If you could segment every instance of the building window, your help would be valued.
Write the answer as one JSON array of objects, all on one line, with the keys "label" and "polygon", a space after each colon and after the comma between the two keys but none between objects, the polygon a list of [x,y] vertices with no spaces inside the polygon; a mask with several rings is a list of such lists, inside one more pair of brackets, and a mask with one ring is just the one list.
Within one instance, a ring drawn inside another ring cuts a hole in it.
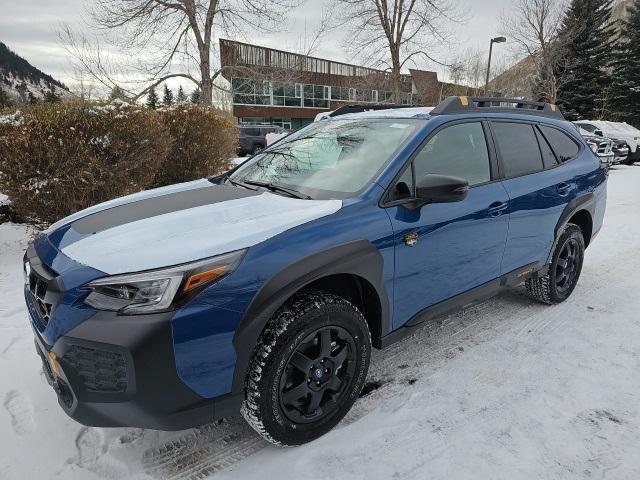
[{"label": "building window", "polygon": [[383,92],[379,92],[379,101],[382,103],[390,103],[392,100],[392,92],[388,91],[381,91]]},{"label": "building window", "polygon": [[372,98],[372,102],[374,103],[378,103],[378,90],[372,90],[371,92]]},{"label": "building window", "polygon": [[301,107],[301,99],[297,94],[298,84],[295,85],[286,83],[276,82],[272,82],[273,92],[273,105],[278,106],[286,106]]},{"label": "building window", "polygon": [[325,97],[325,86],[305,84],[303,88],[303,104],[305,107],[316,108],[329,108],[329,101]]},{"label": "building window", "polygon": [[289,119],[283,118],[275,118],[271,119],[271,124],[280,126],[281,127],[287,130],[291,130],[292,128],[292,123],[290,117]]},{"label": "building window", "polygon": [[[265,83],[249,79],[237,78],[232,78],[233,103],[237,104],[260,105],[271,105],[271,98],[269,94],[264,94],[264,84]],[[269,82],[267,82],[267,87],[269,86]]]},{"label": "building window", "polygon": [[296,83],[295,86],[295,97],[300,98],[302,97],[302,84],[298,83]]},{"label": "building window", "polygon": [[356,89],[354,88],[349,88],[349,90],[348,99],[351,101],[355,101],[356,99]]},{"label": "building window", "polygon": [[337,100],[346,101],[350,100],[349,93],[350,88],[346,87],[342,87],[332,86],[330,89],[330,96],[331,100]]},{"label": "building window", "polygon": [[403,105],[411,105],[412,103],[412,94],[410,93],[401,93],[401,97],[400,98],[401,102],[399,102]]}]

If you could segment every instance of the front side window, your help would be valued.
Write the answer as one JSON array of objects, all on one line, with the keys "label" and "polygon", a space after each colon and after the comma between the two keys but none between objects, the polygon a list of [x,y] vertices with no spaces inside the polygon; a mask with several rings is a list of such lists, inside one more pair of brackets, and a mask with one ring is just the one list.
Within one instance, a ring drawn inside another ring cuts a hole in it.
[{"label": "front side window", "polygon": [[291,188],[317,199],[335,198],[340,199],[349,198],[369,185],[375,177],[402,145],[415,134],[420,122],[415,120],[382,119],[378,120],[336,120],[317,122],[285,138],[241,166],[229,177],[232,182],[258,182]]},{"label": "front side window", "polygon": [[521,123],[494,122],[492,126],[496,143],[501,155],[506,177],[516,177],[536,172],[543,169],[543,162],[538,143],[533,126],[529,124]]},{"label": "front side window", "polygon": [[561,163],[574,158],[579,154],[579,147],[576,142],[572,140],[569,136],[557,129],[541,125],[539,127],[553,149],[556,153]]},{"label": "front side window", "polygon": [[438,174],[456,177],[467,180],[471,186],[491,181],[490,160],[483,127],[480,122],[473,122],[454,125],[443,129],[431,138],[414,159],[415,176],[416,182],[428,174]]}]

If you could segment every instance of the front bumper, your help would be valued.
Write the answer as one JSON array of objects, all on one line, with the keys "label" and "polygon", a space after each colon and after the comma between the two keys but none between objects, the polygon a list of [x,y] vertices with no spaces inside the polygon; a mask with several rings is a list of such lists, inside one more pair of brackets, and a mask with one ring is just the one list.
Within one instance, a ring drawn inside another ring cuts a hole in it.
[{"label": "front bumper", "polygon": [[[184,384],[178,375],[174,359],[170,313],[132,316],[120,316],[110,312],[98,312],[58,339],[53,347],[48,346],[34,328],[36,348],[43,362],[43,368],[58,397],[59,404],[70,417],[85,425],[103,427],[134,427],[164,430],[178,430],[198,426],[238,412],[242,397],[227,395],[210,399],[201,397]],[[51,351],[58,365],[52,369]]]}]

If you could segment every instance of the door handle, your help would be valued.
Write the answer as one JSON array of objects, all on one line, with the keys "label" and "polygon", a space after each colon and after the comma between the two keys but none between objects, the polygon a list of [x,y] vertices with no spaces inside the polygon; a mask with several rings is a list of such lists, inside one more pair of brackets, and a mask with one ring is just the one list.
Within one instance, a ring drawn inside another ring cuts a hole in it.
[{"label": "door handle", "polygon": [[493,202],[489,207],[487,211],[489,216],[492,217],[496,217],[501,216],[503,212],[507,210],[508,206],[508,202]]},{"label": "door handle", "polygon": [[563,182],[564,183],[560,183],[557,187],[557,191],[559,195],[564,196],[568,195],[571,185]]}]

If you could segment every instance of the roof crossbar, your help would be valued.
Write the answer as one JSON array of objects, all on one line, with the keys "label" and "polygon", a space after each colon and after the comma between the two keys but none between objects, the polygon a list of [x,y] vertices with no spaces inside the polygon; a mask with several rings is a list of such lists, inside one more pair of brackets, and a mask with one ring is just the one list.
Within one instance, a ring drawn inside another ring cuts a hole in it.
[{"label": "roof crossbar", "polygon": [[537,102],[518,99],[495,97],[482,97],[450,96],[441,102],[431,113],[431,115],[445,115],[469,113],[478,113],[482,112],[489,113],[514,113],[543,116],[560,120],[564,120],[564,116],[556,105],[542,102]]}]

